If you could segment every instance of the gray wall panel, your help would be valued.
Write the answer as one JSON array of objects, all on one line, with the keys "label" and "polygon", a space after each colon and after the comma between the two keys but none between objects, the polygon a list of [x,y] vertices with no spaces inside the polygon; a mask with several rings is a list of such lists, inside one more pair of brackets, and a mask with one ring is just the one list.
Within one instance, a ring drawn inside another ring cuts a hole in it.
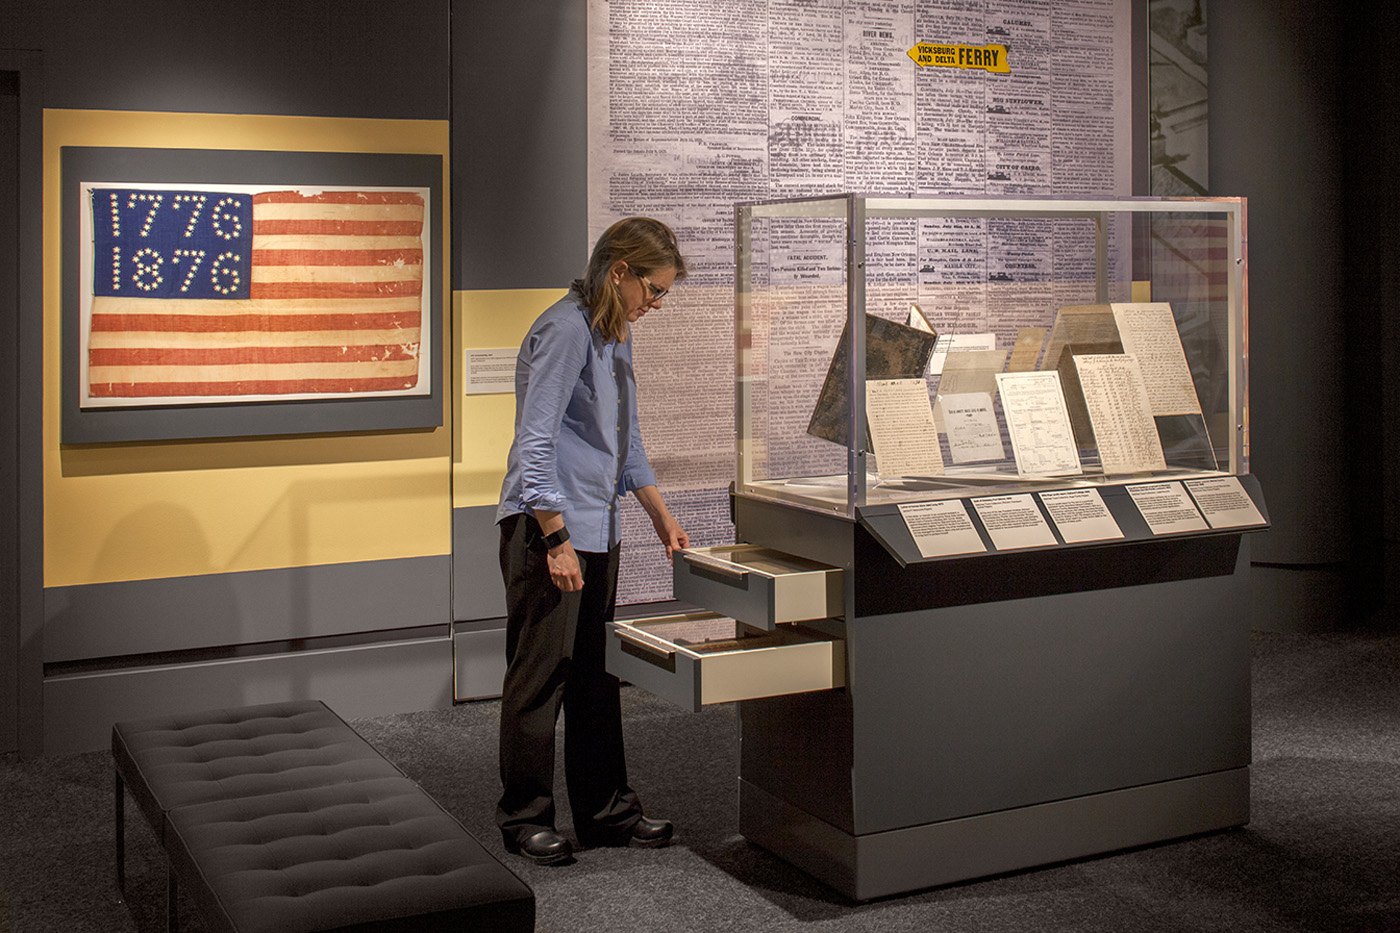
[{"label": "gray wall panel", "polygon": [[59,755],[95,750],[109,746],[112,723],[166,714],[179,709],[217,708],[301,699],[321,699],[343,717],[351,719],[450,706],[451,702],[451,640],[445,637],[388,642],[347,648],[298,652],[225,661],[138,668],[48,678],[44,684],[44,755]]},{"label": "gray wall panel", "polygon": [[[854,705],[856,833],[879,831],[1039,802],[1247,766],[1250,761],[1249,549],[1243,546],[1233,575],[857,619],[848,629],[849,687]],[[880,762],[878,770],[862,770],[861,762]]]},{"label": "gray wall panel", "polygon": [[455,632],[453,637],[454,679],[454,697],[458,700],[466,700],[501,697],[503,680],[506,668],[506,633],[504,620],[500,620],[500,627],[473,629]]},{"label": "gray wall panel", "polygon": [[[106,0],[98,4],[70,0],[19,0],[21,23],[32,42],[37,38],[49,61],[46,107],[426,119],[447,119],[449,114],[450,21],[448,0],[402,0],[391,4],[354,0],[204,0],[198,4],[174,0]],[[519,54],[520,36],[510,46]]]},{"label": "gray wall panel", "polygon": [[503,617],[506,613],[504,587],[501,576],[498,556],[499,532],[495,523],[496,505],[453,509],[453,620],[462,621]]},{"label": "gray wall panel", "polygon": [[453,1],[452,76],[453,288],[457,290],[564,287],[584,270],[589,251],[587,213],[586,3],[582,0],[518,3]]},{"label": "gray wall panel", "polygon": [[404,628],[441,623],[449,623],[449,556],[425,557],[49,588],[45,592],[44,660],[48,663]]}]

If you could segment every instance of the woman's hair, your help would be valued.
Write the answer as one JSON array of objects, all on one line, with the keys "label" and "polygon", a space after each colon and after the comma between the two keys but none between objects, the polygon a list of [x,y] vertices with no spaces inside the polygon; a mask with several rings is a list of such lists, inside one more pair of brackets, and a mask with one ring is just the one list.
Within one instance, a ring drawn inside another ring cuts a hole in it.
[{"label": "woman's hair", "polygon": [[647,217],[629,217],[615,223],[604,232],[595,245],[584,277],[573,282],[572,287],[582,295],[583,304],[592,311],[591,326],[607,339],[625,341],[628,334],[626,312],[617,284],[608,273],[618,260],[625,262],[632,274],[646,276],[674,267],[677,281],[684,278],[687,272],[675,233],[663,222]]}]

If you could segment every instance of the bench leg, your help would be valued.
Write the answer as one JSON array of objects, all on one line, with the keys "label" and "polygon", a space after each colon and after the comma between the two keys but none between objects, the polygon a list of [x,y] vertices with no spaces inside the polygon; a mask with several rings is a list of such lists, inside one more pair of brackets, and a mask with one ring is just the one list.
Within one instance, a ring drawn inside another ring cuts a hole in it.
[{"label": "bench leg", "polygon": [[119,772],[114,772],[115,786],[114,807],[116,881],[119,894],[124,896],[125,890],[125,870],[124,793],[124,783]]},{"label": "bench leg", "polygon": [[178,913],[177,909],[178,891],[178,883],[176,874],[172,865],[167,861],[167,933],[178,933]]}]

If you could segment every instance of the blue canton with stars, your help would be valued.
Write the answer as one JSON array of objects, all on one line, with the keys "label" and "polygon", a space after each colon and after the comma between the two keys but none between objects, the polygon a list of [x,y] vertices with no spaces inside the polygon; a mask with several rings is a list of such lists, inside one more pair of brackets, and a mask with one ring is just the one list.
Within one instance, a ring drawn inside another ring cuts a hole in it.
[{"label": "blue canton with stars", "polygon": [[245,193],[126,188],[93,188],[91,194],[94,241],[93,296],[174,299],[237,299],[249,297],[252,235],[252,195]]}]

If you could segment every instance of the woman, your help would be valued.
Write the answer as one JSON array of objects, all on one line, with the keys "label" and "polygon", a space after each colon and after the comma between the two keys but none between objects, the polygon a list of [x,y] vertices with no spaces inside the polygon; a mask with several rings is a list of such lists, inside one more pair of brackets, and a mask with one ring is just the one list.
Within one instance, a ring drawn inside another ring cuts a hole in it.
[{"label": "woman", "polygon": [[523,340],[517,360],[515,432],[498,510],[501,566],[507,594],[507,663],[501,712],[500,763],[503,791],[496,815],[507,849],[544,865],[569,861],[573,846],[556,829],[553,795],[554,731],[561,704],[565,710],[565,768],[567,789],[577,837],[582,845],[667,845],[673,832],[670,822],[645,818],[637,794],[628,786],[622,738],[618,680],[605,671],[606,624],[614,615],[619,548],[618,498],[630,490],[647,512],[667,553],[690,542],[659,494],[640,439],[629,327],[659,305],[674,283],[687,274],[674,232],[660,221],[635,216],[615,223],[597,241],[584,278],[574,281],[568,295],[542,313]]}]

